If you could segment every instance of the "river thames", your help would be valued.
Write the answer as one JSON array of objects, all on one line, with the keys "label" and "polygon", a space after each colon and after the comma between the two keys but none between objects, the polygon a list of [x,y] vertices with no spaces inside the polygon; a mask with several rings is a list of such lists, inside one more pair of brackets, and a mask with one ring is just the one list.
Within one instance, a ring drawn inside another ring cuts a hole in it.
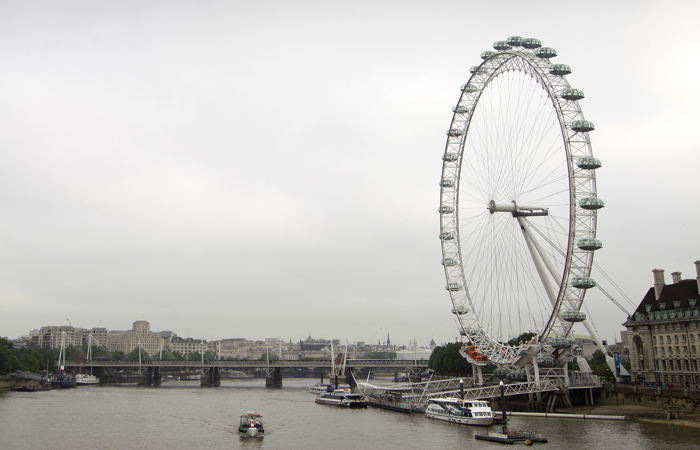
[{"label": "river thames", "polygon": [[[266,388],[264,379],[223,380],[219,388],[201,388],[198,381],[169,381],[156,388],[126,386],[91,386],[31,393],[0,391],[0,448],[13,449],[89,450],[102,449],[266,449],[312,450],[351,449],[497,449],[501,444],[475,440],[473,434],[482,427],[472,427],[431,420],[418,413],[407,414],[377,409],[349,409],[315,404],[307,388],[317,380],[307,379],[285,379],[283,388]],[[513,417],[509,427],[543,433],[550,443],[534,445],[552,449],[625,449],[664,450],[700,448],[700,429],[630,420],[623,421],[531,418]],[[264,415],[266,435],[263,439],[240,438],[237,430],[239,415],[247,411],[254,411]]]}]

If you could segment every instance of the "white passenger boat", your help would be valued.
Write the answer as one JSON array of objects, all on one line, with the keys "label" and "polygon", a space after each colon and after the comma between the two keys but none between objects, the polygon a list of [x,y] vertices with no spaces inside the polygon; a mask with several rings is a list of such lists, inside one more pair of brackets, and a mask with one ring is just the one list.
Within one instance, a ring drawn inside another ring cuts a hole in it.
[{"label": "white passenger boat", "polygon": [[330,393],[322,394],[315,399],[315,402],[321,404],[332,405],[351,408],[367,408],[367,400],[365,396],[360,394],[354,394],[341,390],[337,390]]},{"label": "white passenger boat", "polygon": [[312,386],[309,387],[309,392],[315,394],[322,394],[326,393],[331,392],[334,390],[333,385],[328,383],[317,383]]},{"label": "white passenger boat", "polygon": [[99,384],[99,380],[96,376],[88,374],[76,374],[75,377],[77,386],[78,385],[95,385]]},{"label": "white passenger boat", "polygon": [[486,401],[478,400],[464,400],[457,398],[444,398],[440,399],[431,399],[426,409],[426,417],[456,423],[468,425],[488,426],[492,424],[494,420],[493,412]]},{"label": "white passenger boat", "polygon": [[254,413],[251,410],[240,416],[239,433],[241,436],[254,437],[264,437],[264,429],[262,419],[262,415]]}]

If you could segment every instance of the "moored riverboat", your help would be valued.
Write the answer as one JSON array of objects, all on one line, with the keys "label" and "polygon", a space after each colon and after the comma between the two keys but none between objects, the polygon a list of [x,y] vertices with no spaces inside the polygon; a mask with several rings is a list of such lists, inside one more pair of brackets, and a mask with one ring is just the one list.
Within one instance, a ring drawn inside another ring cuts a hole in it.
[{"label": "moored riverboat", "polygon": [[75,378],[76,380],[76,384],[79,385],[97,385],[99,384],[99,380],[96,376],[89,374],[76,374]]},{"label": "moored riverboat", "polygon": [[368,405],[379,408],[402,412],[410,413],[412,411],[412,407],[410,403],[404,399],[401,391],[385,390],[387,391],[382,391],[373,393],[367,397],[367,401]]},{"label": "moored riverboat", "polygon": [[486,401],[478,400],[465,400],[458,398],[443,398],[439,399],[431,399],[426,409],[426,417],[455,423],[469,425],[488,426],[492,424],[494,420],[493,412]]},{"label": "moored riverboat", "polygon": [[367,400],[365,396],[360,394],[355,394],[349,393],[343,390],[337,390],[330,393],[322,394],[315,399],[315,402],[321,404],[338,406],[352,408],[367,408]]},{"label": "moored riverboat", "polygon": [[320,382],[322,383],[317,383],[312,386],[309,387],[309,392],[317,395],[332,392],[334,389],[333,385],[328,383],[324,383]]}]

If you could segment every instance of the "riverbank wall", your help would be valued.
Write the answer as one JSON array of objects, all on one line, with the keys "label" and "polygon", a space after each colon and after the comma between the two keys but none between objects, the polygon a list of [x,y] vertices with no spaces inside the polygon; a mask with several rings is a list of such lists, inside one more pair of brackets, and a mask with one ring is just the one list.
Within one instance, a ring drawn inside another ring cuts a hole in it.
[{"label": "riverbank wall", "polygon": [[607,384],[599,390],[598,395],[594,392],[595,404],[605,406],[641,406],[666,411],[678,411],[696,413],[700,412],[700,390],[687,388],[672,388],[656,386],[621,385]]}]

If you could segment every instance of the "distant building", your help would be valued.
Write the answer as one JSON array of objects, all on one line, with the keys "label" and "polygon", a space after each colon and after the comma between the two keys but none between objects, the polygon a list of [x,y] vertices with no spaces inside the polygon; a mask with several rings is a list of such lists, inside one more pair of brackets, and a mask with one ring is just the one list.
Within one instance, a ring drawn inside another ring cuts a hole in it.
[{"label": "distant building", "polygon": [[29,338],[29,345],[37,347],[60,348],[62,340],[65,346],[79,346],[91,340],[92,345],[102,346],[106,346],[107,342],[107,329],[102,327],[89,329],[81,328],[70,326],[46,326],[36,330],[31,330]]},{"label": "distant building", "polygon": [[330,341],[323,339],[312,339],[310,335],[306,340],[301,340],[299,344],[301,352],[308,351],[318,351],[322,350],[327,347],[330,347],[331,343]]},{"label": "distant building", "polygon": [[664,270],[654,269],[654,285],[647,293],[633,314],[623,325],[627,328],[632,379],[640,382],[683,385],[700,385],[700,376],[697,351],[700,344],[700,305],[698,301],[700,286],[700,261],[695,261],[696,278],[683,280],[680,272],[672,272],[673,284],[665,285]]},{"label": "distant building", "polygon": [[141,320],[133,322],[132,330],[124,331],[109,331],[107,334],[107,350],[111,352],[118,351],[128,354],[140,344],[145,351],[150,355],[155,355],[161,348],[164,342],[160,332],[150,332],[150,324],[146,321]]},{"label": "distant building", "polygon": [[207,341],[203,339],[173,337],[165,343],[165,349],[172,352],[177,352],[183,355],[186,355],[190,353],[197,353],[201,354],[203,350],[206,351],[207,347]]},{"label": "distant building", "polygon": [[429,348],[419,347],[414,349],[408,350],[400,350],[395,352],[397,360],[429,360],[432,353],[432,350]]}]

